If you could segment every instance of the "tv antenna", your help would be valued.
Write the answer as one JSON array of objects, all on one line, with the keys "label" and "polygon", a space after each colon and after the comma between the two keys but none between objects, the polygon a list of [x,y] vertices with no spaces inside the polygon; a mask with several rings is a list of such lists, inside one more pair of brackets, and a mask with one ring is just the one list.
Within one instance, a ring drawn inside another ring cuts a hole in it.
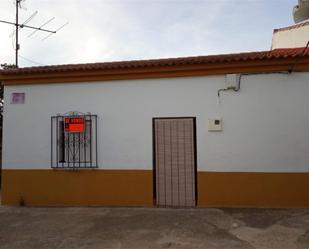
[{"label": "tv antenna", "polygon": [[39,31],[50,33],[43,40],[47,39],[49,37],[57,32],[61,29],[68,24],[68,22],[63,25],[59,28],[55,30],[50,30],[43,28],[46,25],[55,19],[54,17],[50,19],[49,20],[38,27],[27,25],[38,13],[38,11],[36,11],[26,20],[22,23],[19,23],[19,8],[22,8],[21,3],[22,2],[26,0],[14,0],[16,5],[16,18],[15,22],[12,22],[4,20],[0,20],[1,24],[2,23],[8,24],[16,26],[14,32],[9,36],[11,37],[15,35],[15,66],[18,67],[18,57],[19,59],[18,53],[20,48],[19,39],[19,30],[23,28],[33,29],[34,30],[28,37],[32,36],[34,34]]}]

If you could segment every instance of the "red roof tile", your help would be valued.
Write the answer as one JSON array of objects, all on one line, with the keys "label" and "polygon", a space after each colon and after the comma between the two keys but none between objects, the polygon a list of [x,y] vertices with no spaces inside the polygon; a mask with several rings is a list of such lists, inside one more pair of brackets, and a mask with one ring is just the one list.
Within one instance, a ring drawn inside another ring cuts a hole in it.
[{"label": "red roof tile", "polygon": [[33,67],[29,67],[14,69],[0,70],[0,74],[5,75],[17,75],[41,73],[55,73],[81,71],[113,70],[161,67],[195,65],[204,65],[218,63],[223,63],[244,62],[248,61],[271,60],[297,57],[302,56],[309,57],[309,48],[288,48],[286,49],[278,49],[270,51],[252,52],[229,54],[203,56],[189,57],[171,58],[163,59],[141,60],[124,61],[114,62],[95,63],[79,64],[57,65]]}]

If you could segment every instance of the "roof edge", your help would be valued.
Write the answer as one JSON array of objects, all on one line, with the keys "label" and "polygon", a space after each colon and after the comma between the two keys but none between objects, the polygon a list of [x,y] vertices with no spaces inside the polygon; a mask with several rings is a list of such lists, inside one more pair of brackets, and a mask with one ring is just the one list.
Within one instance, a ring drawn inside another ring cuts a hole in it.
[{"label": "roof edge", "polygon": [[[15,85],[38,84],[72,83],[84,82],[105,81],[144,79],[169,78],[182,77],[207,76],[214,75],[221,75],[233,73],[244,73],[242,74],[259,73],[286,72],[290,70],[296,59],[280,59],[280,60],[248,62],[232,63],[218,63],[210,66],[208,65],[194,66],[196,65],[188,66],[179,66],[155,68],[143,70],[138,69],[132,70],[101,71],[60,73],[46,74],[35,74],[26,76],[22,75],[7,75],[4,77],[0,77],[0,81],[2,81],[4,85]],[[309,58],[306,58],[295,65],[294,70],[299,72],[304,71],[309,72]]]},{"label": "roof edge", "polygon": [[309,21],[306,21],[304,22],[290,26],[276,29],[273,30],[273,33],[277,33],[278,32],[291,30],[307,26],[309,25]]},{"label": "roof edge", "polygon": [[297,48],[291,49],[285,48],[268,51],[232,54],[190,57],[165,59],[117,62],[68,65],[61,65],[4,70],[0,71],[0,79],[5,85],[22,84],[40,84],[51,83],[74,82],[100,81],[133,79],[154,78],[179,77],[226,74],[229,73],[247,73],[287,71],[297,62],[295,66],[295,70],[309,70],[309,49],[301,48]]}]

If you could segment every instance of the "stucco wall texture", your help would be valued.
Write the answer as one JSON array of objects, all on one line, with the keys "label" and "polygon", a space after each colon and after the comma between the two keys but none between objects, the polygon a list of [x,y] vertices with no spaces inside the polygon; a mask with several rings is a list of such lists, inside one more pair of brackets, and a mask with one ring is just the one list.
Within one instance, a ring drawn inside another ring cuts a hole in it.
[{"label": "stucco wall texture", "polygon": [[[50,117],[70,111],[90,112],[98,115],[98,163],[100,169],[134,169],[151,170],[153,166],[152,143],[152,117],[196,117],[197,127],[197,163],[198,171],[228,172],[309,172],[309,116],[308,112],[309,100],[309,73],[243,75],[241,79],[241,88],[239,92],[223,92],[218,102],[217,90],[226,87],[226,76],[185,77],[180,78],[95,82],[56,84],[5,86],[3,157],[3,169],[50,169],[51,152]],[[223,132],[208,132],[208,118],[223,118]],[[24,92],[26,97],[25,104],[11,104],[10,100],[12,92]]]}]

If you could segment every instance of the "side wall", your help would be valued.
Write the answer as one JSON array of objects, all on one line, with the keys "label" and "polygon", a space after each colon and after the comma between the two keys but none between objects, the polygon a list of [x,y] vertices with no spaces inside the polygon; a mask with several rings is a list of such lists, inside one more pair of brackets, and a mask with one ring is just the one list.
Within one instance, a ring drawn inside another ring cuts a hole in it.
[{"label": "side wall", "polygon": [[309,31],[309,25],[304,26],[299,28],[280,31],[278,31],[273,34],[272,45],[272,49],[289,48],[297,48],[306,47],[307,43],[308,43]]},{"label": "side wall", "polygon": [[[309,105],[309,73],[294,73],[289,75],[285,74],[246,75],[242,77],[240,93],[224,92],[218,102],[217,93],[218,89],[226,87],[225,76],[199,77],[84,83],[17,86],[5,86],[5,92],[3,166],[4,170],[3,189],[3,204],[17,204],[22,196],[26,203],[34,205],[152,205],[152,117],[174,117],[193,116],[197,118],[198,191],[199,206],[309,206],[309,197],[306,193],[309,188],[309,132],[309,117],[307,109]],[[50,169],[50,116],[69,111],[91,112],[98,115],[98,170],[76,172],[54,171]],[[223,118],[224,131],[214,133],[207,130],[208,118]],[[10,97],[12,92],[26,92],[26,104],[10,104]],[[277,198],[277,204],[270,199]]]}]

